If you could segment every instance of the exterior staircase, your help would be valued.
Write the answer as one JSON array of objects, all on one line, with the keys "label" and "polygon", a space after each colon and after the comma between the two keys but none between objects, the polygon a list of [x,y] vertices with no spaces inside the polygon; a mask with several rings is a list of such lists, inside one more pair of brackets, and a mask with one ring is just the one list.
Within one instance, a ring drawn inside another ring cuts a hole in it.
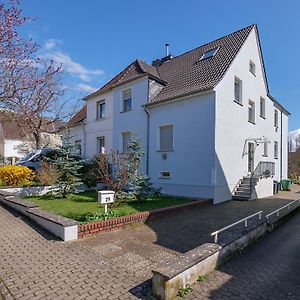
[{"label": "exterior staircase", "polygon": [[245,176],[240,180],[235,189],[233,195],[233,200],[242,200],[247,201],[251,200],[251,195],[253,190],[254,190],[257,183],[259,179],[258,177]]}]

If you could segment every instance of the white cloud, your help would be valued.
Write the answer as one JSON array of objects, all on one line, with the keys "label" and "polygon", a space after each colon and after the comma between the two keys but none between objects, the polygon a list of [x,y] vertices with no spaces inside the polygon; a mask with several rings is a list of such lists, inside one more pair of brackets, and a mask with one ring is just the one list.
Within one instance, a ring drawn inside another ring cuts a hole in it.
[{"label": "white cloud", "polygon": [[79,84],[77,87],[79,91],[87,92],[88,93],[92,93],[96,91],[98,89],[94,87],[86,84]]},{"label": "white cloud", "polygon": [[99,81],[99,76],[104,75],[104,71],[100,69],[90,69],[84,66],[78,62],[74,61],[69,54],[61,50],[61,46],[63,45],[63,41],[56,39],[51,38],[47,40],[44,45],[43,57],[47,59],[51,59],[58,63],[58,64],[62,64],[64,71],[70,75],[83,81],[88,82],[94,80]]},{"label": "white cloud", "polygon": [[50,50],[54,48],[56,48],[64,43],[63,42],[63,41],[56,39],[52,39],[54,38],[50,39],[49,39],[45,42],[44,47],[46,50]]}]

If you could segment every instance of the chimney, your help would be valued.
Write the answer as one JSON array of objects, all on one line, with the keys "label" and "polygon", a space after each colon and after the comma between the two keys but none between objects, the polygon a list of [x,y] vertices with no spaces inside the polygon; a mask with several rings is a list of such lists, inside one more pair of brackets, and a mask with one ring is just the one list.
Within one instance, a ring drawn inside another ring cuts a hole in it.
[{"label": "chimney", "polygon": [[160,66],[161,65],[167,61],[172,59],[174,57],[170,54],[169,49],[170,44],[166,43],[165,46],[166,54],[165,52],[166,56],[160,59],[155,59],[157,60],[152,61],[152,65],[156,67]]},{"label": "chimney", "polygon": [[169,46],[171,46],[167,43],[165,44],[166,50],[166,56],[165,54],[166,58],[169,54]]}]

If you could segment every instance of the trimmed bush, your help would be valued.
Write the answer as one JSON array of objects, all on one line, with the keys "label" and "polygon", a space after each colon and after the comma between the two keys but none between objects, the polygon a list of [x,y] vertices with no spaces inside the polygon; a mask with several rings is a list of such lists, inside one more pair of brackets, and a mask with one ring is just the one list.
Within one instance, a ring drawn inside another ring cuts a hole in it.
[{"label": "trimmed bush", "polygon": [[23,166],[9,165],[5,166],[1,166],[0,169],[0,179],[3,184],[10,186],[26,185],[30,185],[33,183],[34,177],[34,172],[28,168]]}]

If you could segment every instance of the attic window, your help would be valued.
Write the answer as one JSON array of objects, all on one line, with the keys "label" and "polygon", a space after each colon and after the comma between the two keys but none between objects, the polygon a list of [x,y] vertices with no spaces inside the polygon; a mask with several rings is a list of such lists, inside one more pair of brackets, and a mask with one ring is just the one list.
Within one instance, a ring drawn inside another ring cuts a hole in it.
[{"label": "attic window", "polygon": [[201,56],[200,61],[203,60],[213,57],[217,52],[219,48],[215,48],[207,51]]}]

